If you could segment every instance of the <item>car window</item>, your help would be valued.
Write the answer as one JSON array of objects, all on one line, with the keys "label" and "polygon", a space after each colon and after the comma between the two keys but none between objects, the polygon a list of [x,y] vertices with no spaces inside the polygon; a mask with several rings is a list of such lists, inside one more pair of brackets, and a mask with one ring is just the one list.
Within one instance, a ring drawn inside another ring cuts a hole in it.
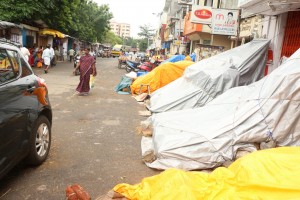
[{"label": "car window", "polygon": [[19,72],[19,60],[18,53],[15,51],[10,51],[12,50],[7,51],[4,49],[0,49],[0,84],[8,81],[17,77]]},{"label": "car window", "polygon": [[22,72],[21,77],[24,77],[32,74],[33,73],[29,68],[27,64],[23,58],[21,58],[21,64]]}]

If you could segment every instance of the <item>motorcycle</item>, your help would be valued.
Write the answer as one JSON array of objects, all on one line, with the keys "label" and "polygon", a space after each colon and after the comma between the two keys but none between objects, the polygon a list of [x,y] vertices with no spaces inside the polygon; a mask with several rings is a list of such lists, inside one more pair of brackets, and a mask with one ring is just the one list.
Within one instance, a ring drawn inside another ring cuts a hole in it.
[{"label": "motorcycle", "polygon": [[149,60],[151,61],[143,62],[140,66],[139,64],[138,69],[141,71],[145,71],[149,72],[151,71],[159,65],[160,65],[161,61],[153,59]]},{"label": "motorcycle", "polygon": [[138,65],[139,67],[140,63],[139,62],[135,62],[130,60],[126,60],[126,66],[125,68],[126,72],[130,72],[132,71],[136,72],[139,71]]},{"label": "motorcycle", "polygon": [[[76,55],[74,59],[74,67],[75,69],[80,60],[80,55]],[[75,72],[75,75],[80,75],[80,71],[78,68]]]}]

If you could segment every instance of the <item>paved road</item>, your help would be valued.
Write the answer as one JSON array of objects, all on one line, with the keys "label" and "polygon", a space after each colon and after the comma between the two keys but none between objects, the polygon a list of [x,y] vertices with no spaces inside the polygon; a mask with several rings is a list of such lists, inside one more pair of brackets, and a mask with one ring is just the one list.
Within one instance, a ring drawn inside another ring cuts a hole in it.
[{"label": "paved road", "polygon": [[55,67],[50,70],[49,74],[43,74],[42,69],[34,69],[36,73],[46,80],[54,115],[52,131],[52,145],[49,157],[44,164],[36,168],[31,168],[21,163],[10,173],[0,181],[0,199],[16,200],[35,199],[60,200],[65,198],[65,189],[70,184],[78,183],[86,189],[93,199],[101,195],[105,194],[117,184],[124,182],[132,184],[140,182],[142,178],[160,173],[158,171],[150,169],[141,161],[140,136],[136,135],[135,130],[136,126],[145,118],[138,115],[138,111],[144,111],[145,107],[139,104],[129,95],[120,95],[114,92],[114,88],[118,83],[125,70],[117,68],[117,58],[98,58],[97,63],[98,75],[96,81],[96,85],[90,96],[77,96],[74,92],[77,85],[79,77],[72,75],[73,67],[71,63],[60,63]]}]

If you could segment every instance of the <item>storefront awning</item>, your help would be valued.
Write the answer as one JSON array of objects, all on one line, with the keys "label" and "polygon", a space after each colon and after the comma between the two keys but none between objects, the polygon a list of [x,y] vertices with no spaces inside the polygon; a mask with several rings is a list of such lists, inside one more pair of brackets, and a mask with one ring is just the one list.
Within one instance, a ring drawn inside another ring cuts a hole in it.
[{"label": "storefront awning", "polygon": [[42,29],[44,30],[40,30],[39,33],[39,34],[44,35],[52,35],[54,37],[65,38],[65,35],[62,33],[56,30],[48,29]]},{"label": "storefront awning", "polygon": [[10,22],[5,21],[1,21],[0,19],[0,29],[13,28],[21,28],[19,29],[23,28],[21,26]]},{"label": "storefront awning", "polygon": [[242,18],[247,18],[245,17],[253,16],[259,14],[273,16],[271,15],[276,15],[292,11],[297,11],[300,7],[300,3],[299,1],[291,0],[279,1],[281,0],[239,0],[238,5],[239,8],[243,9],[242,14]]}]

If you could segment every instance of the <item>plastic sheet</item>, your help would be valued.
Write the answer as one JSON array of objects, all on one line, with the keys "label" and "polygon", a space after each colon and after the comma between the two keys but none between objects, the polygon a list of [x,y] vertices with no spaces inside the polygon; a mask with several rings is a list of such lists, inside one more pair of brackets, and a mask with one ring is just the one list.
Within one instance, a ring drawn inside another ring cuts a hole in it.
[{"label": "plastic sheet", "polygon": [[261,143],[266,141],[273,140],[277,146],[300,146],[300,74],[300,49],[269,75],[259,81],[249,85],[233,88],[219,96],[203,107],[178,111],[171,111],[152,115],[150,119],[152,123],[153,133],[152,139],[156,160],[151,163],[146,163],[149,167],[161,169],[174,168],[186,169],[187,170],[212,168],[220,165],[229,160],[233,160],[238,149],[246,149],[253,148],[254,143]]},{"label": "plastic sheet", "polygon": [[184,72],[183,76],[179,78],[175,81],[159,89],[152,94],[151,93],[150,105],[147,106],[150,111],[155,113],[176,110],[195,108],[203,106],[219,95],[231,88],[250,84],[262,78],[264,74],[264,69],[266,65],[266,55],[269,44],[269,40],[254,40],[246,44],[224,52],[212,57],[200,61],[192,65]]},{"label": "plastic sheet", "polygon": [[[141,84],[150,86],[150,91],[151,93],[160,88],[168,84],[173,81],[182,76],[183,73],[186,68],[194,63],[195,62],[189,61],[179,61],[174,63],[168,62],[165,63],[160,65],[153,70],[147,74],[139,77],[132,83],[131,88],[132,93],[138,94],[140,90]],[[141,92],[147,92],[147,87],[142,87]]]},{"label": "plastic sheet", "polygon": [[171,169],[165,171],[158,175],[143,179],[141,183],[135,185],[121,184],[115,186],[113,190],[131,199],[148,200],[170,200],[179,199],[198,200],[202,199],[209,200],[216,200],[233,199],[237,200],[254,199],[274,200],[291,199],[298,199],[300,196],[300,155],[300,147],[283,147],[255,152],[239,159],[227,168],[222,167],[218,168],[209,174],[201,172],[186,172],[181,170]]},{"label": "plastic sheet", "polygon": [[133,79],[124,75],[121,79],[117,86],[115,88],[115,92],[117,92],[119,94],[131,94],[130,87],[130,86],[132,83]]}]

